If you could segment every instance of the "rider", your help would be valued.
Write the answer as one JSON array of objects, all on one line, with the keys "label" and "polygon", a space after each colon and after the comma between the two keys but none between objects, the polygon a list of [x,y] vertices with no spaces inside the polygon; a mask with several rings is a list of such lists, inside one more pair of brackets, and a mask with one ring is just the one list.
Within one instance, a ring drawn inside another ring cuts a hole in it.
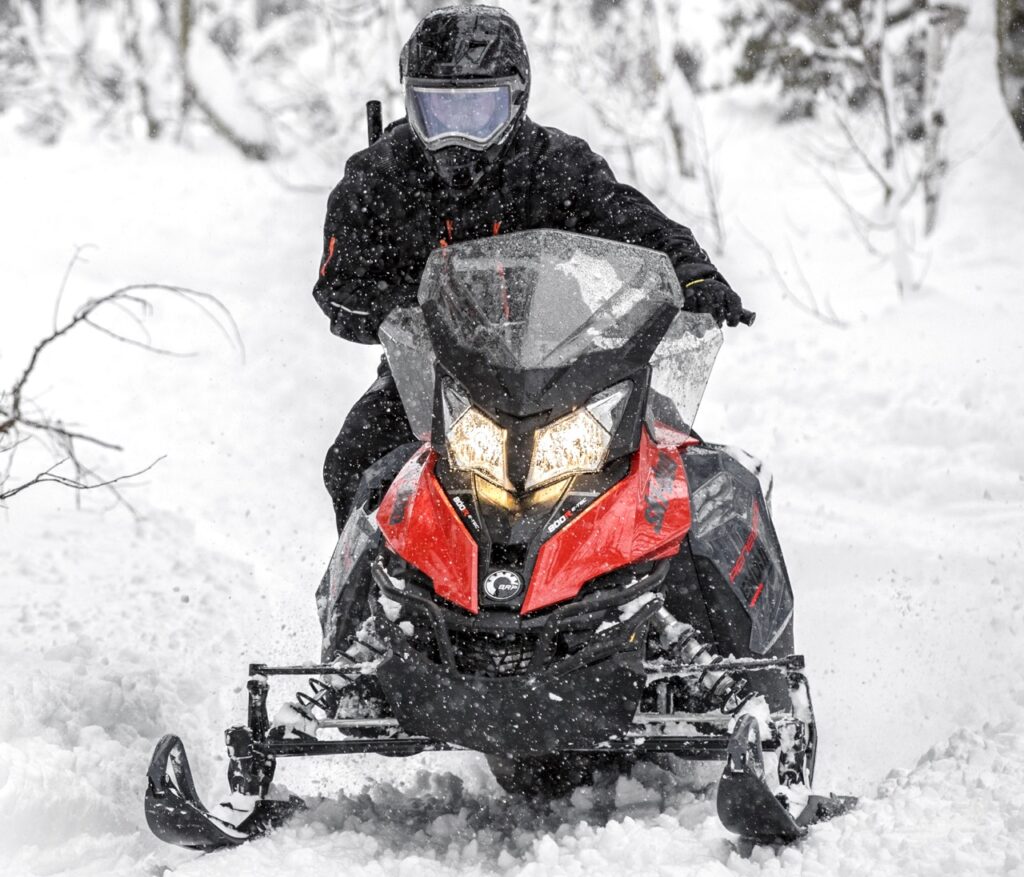
[{"label": "rider", "polygon": [[[376,143],[351,157],[328,203],[320,275],[312,293],[338,336],[357,343],[376,344],[379,325],[393,308],[415,304],[421,271],[432,249],[468,239],[536,228],[557,228],[643,246],[668,254],[685,292],[687,310],[711,313],[720,324],[737,325],[744,313],[740,300],[686,227],[669,219],[638,191],[616,180],[607,163],[582,140],[533,122],[526,114],[531,82],[527,51],[518,25],[505,10],[486,6],[449,6],[430,13],[420,22],[402,52],[400,70],[405,87],[407,116],[391,125]],[[382,359],[376,381],[353,407],[324,462],[324,482],[333,501],[339,533],[364,470],[390,450],[414,440],[387,362]]]}]

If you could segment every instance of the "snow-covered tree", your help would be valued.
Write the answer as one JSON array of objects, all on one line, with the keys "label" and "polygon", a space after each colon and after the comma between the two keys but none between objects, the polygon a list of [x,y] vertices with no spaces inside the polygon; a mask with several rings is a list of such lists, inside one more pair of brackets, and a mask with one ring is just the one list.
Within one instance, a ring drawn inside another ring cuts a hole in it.
[{"label": "snow-covered tree", "polygon": [[1004,95],[1017,128],[1024,138],[1024,0],[997,0],[998,7],[999,67]]},{"label": "snow-covered tree", "polygon": [[[448,0],[11,0],[0,4],[0,126],[52,144],[74,127],[116,138],[143,137],[193,143],[213,132],[251,158],[291,157],[297,173],[317,175],[365,144],[365,103],[373,98],[383,101],[385,121],[404,116],[404,101],[398,78],[399,50],[420,17]],[[685,8],[669,0],[510,0],[504,4],[521,22],[535,56],[581,96],[587,116],[600,121],[591,133],[596,149],[608,155],[619,170],[677,214],[693,204],[694,195],[679,199],[682,186],[704,189],[710,238],[721,244],[721,218],[694,91],[699,88],[700,54],[685,38]],[[684,215],[692,222],[702,220],[691,211]]]},{"label": "snow-covered tree", "polygon": [[[942,180],[948,163],[944,151],[946,118],[942,93],[943,72],[951,41],[967,15],[961,0],[733,0],[726,25],[730,39],[742,49],[735,76],[742,81],[764,79],[778,82],[788,115],[824,114],[834,125],[838,140],[822,150],[823,176],[843,202],[858,233],[872,251],[884,256],[893,267],[898,288],[903,295],[918,287],[921,278],[913,263],[938,221]],[[867,181],[875,197],[866,199],[860,180]],[[848,193],[859,189],[858,198]]]},{"label": "snow-covered tree", "polygon": [[11,0],[0,16],[0,67],[5,74],[0,81],[0,111],[15,111],[20,131],[49,143],[57,140],[69,125],[91,126],[117,136],[182,137],[189,122],[198,121],[211,126],[251,157],[266,157],[273,149],[263,123],[238,93],[242,84],[233,77],[223,27],[233,0],[115,0]]},{"label": "snow-covered tree", "polygon": [[860,109],[880,99],[886,87],[894,89],[889,98],[893,112],[894,137],[918,139],[926,135],[929,70],[940,59],[932,58],[934,37],[962,23],[966,8],[961,0],[736,0],[729,0],[724,21],[728,40],[740,50],[734,75],[742,82],[765,79],[779,82],[785,117],[814,114],[823,94],[851,109]]}]

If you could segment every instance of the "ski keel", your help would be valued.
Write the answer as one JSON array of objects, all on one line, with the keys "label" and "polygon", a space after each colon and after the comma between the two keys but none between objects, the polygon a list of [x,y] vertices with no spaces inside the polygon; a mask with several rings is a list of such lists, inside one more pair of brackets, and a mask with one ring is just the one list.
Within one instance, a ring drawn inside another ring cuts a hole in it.
[{"label": "ski keel", "polygon": [[743,716],[738,720],[728,745],[726,764],[717,792],[717,810],[723,825],[730,831],[748,840],[767,844],[790,843],[805,836],[810,825],[831,819],[846,812],[856,805],[856,798],[832,795],[827,797],[811,795],[800,815],[794,818],[781,799],[773,793],[765,778],[760,734],[756,720],[751,716]]},{"label": "ski keel", "polygon": [[165,842],[192,849],[207,851],[239,845],[278,826],[305,805],[295,796],[286,801],[259,799],[252,810],[237,826],[210,814],[197,794],[184,746],[178,736],[166,735],[157,743],[147,772],[148,786],[145,798],[146,821],[153,833]]}]

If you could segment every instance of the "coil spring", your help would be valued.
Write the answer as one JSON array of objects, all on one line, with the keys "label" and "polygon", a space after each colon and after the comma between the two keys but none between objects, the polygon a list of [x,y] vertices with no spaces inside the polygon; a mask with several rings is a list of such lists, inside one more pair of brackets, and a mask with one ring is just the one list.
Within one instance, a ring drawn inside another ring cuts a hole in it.
[{"label": "coil spring", "polygon": [[[338,689],[322,677],[309,678],[308,685],[312,694],[302,691],[296,692],[297,704],[312,715],[313,708],[319,708],[329,715],[333,715],[338,703]],[[382,657],[387,653],[377,644],[371,643],[357,636],[346,651],[338,655],[335,661],[346,661],[352,664],[358,664],[362,661],[357,656],[360,647],[378,657]],[[347,684],[351,684],[358,675],[357,670],[347,675],[344,670],[338,669],[338,675],[345,679]]]},{"label": "coil spring", "polygon": [[755,696],[755,692],[748,690],[749,681],[744,678],[738,678],[723,670],[714,669],[725,659],[700,640],[693,626],[679,621],[666,610],[662,608],[655,617],[661,629],[663,644],[671,648],[672,652],[683,658],[686,662],[703,668],[697,679],[697,684],[710,708],[716,708],[728,716],[740,711],[745,704]]}]

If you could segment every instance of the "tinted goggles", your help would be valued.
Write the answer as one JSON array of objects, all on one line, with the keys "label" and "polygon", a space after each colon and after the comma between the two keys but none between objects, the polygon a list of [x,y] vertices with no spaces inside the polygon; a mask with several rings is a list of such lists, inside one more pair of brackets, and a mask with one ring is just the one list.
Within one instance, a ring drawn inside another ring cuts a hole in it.
[{"label": "tinted goggles", "polygon": [[511,126],[517,111],[519,81],[514,79],[460,84],[439,82],[430,80],[408,80],[406,90],[407,113],[410,123],[423,143],[433,150],[456,144],[480,151],[501,140]]}]

